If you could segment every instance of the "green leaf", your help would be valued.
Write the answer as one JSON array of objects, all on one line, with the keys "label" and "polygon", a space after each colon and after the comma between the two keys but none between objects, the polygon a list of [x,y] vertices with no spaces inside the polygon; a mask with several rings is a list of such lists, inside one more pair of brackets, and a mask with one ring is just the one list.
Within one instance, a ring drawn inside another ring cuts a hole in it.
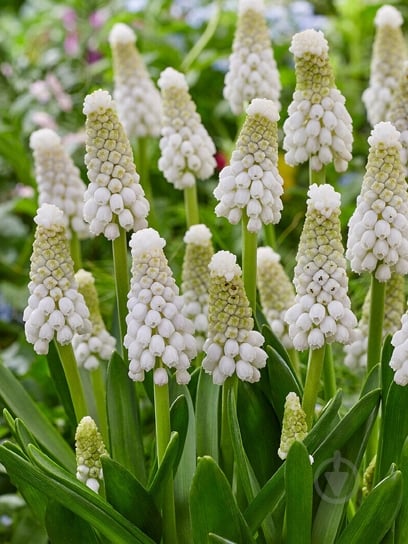
[{"label": "green leaf", "polygon": [[406,438],[402,449],[399,467],[401,471],[403,479],[403,496],[400,510],[396,519],[395,528],[395,543],[401,543],[408,542],[408,438]]},{"label": "green leaf", "polygon": [[384,396],[389,390],[390,385],[393,381],[394,376],[394,372],[389,364],[394,348],[391,343],[392,335],[389,335],[385,338],[382,349],[381,366],[381,385]]},{"label": "green leaf", "polygon": [[364,543],[379,544],[388,531],[392,526],[397,515],[402,501],[402,476],[400,471],[395,471],[376,485],[357,511],[353,518],[337,540],[337,544],[359,544]]},{"label": "green leaf", "polygon": [[236,543],[228,539],[221,537],[221,536],[210,533],[209,536],[209,541],[210,543],[221,544],[236,544]]},{"label": "green leaf", "polygon": [[189,418],[189,411],[186,396],[184,395],[179,395],[173,402],[171,405],[170,410],[171,430],[178,433],[178,445],[179,447],[177,456],[175,462],[174,470],[176,470],[182,456],[188,430]]},{"label": "green leaf", "polygon": [[111,457],[128,470],[143,484],[146,480],[144,458],[139,412],[135,392],[135,385],[128,376],[128,370],[127,366],[117,352],[115,351],[108,366],[107,377],[107,387],[106,396],[108,423],[110,436],[110,450]]},{"label": "green leaf", "polygon": [[38,446],[37,442],[32,434],[27,428],[22,420],[21,421],[18,417],[15,421],[15,437],[20,446],[24,452],[28,455],[28,446],[31,444]]},{"label": "green leaf", "polygon": [[208,534],[212,533],[240,544],[247,544],[254,543],[253,538],[237,505],[226,477],[212,458],[204,457],[199,459],[195,476],[192,483],[190,503],[193,531],[193,543],[198,544],[206,544],[211,542]]},{"label": "green leaf", "polygon": [[286,540],[287,544],[310,544],[311,540],[313,497],[313,475],[311,461],[307,450],[303,443],[296,441],[290,447],[285,464],[286,515],[287,538]]},{"label": "green leaf", "polygon": [[74,452],[59,433],[40,410],[10,370],[2,365],[0,365],[0,396],[11,413],[16,417],[20,418],[36,439],[47,452],[62,465],[70,471],[74,472],[76,469],[76,464]]},{"label": "green leaf", "polygon": [[98,544],[102,542],[91,525],[73,512],[56,501],[49,500],[48,505],[46,510],[45,523],[48,535],[52,544],[72,544],[73,542],[91,544]]},{"label": "green leaf", "polygon": [[293,372],[292,364],[289,355],[287,351],[278,338],[273,332],[268,323],[263,323],[261,331],[265,339],[265,346],[270,346],[273,350],[277,352],[291,370]]},{"label": "green leaf", "polygon": [[172,433],[163,458],[158,470],[157,469],[148,487],[149,492],[154,499],[156,504],[161,507],[162,498],[161,495],[166,481],[171,477],[173,477],[174,467],[177,458],[179,454],[179,442],[178,433]]},{"label": "green leaf", "polygon": [[214,460],[218,462],[219,446],[219,439],[218,435],[219,429],[218,423],[219,417],[218,413],[220,393],[221,388],[213,383],[212,377],[201,368],[198,380],[198,384],[196,400],[196,432],[197,456],[201,457],[206,455],[211,456]]},{"label": "green leaf", "polygon": [[123,467],[118,463],[107,456],[103,456],[102,460],[105,488],[106,499],[115,509],[127,519],[133,523],[156,542],[160,541],[162,529],[161,516],[152,497],[149,493],[128,470]]},{"label": "green leaf", "polygon": [[77,420],[70,392],[61,360],[54,342],[51,342],[49,346],[49,352],[47,356],[48,368],[57,393],[66,414],[72,427],[75,429],[77,425]]},{"label": "green leaf", "polygon": [[380,377],[380,373],[381,369],[379,363],[372,368],[364,382],[361,392],[360,397],[364,396],[364,395],[373,390],[381,387]]}]

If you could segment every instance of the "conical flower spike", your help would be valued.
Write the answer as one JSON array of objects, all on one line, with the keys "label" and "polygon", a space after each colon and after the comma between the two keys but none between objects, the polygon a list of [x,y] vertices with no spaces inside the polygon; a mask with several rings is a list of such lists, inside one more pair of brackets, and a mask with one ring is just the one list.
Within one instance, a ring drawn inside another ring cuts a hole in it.
[{"label": "conical flower spike", "polygon": [[282,205],[281,196],[283,192],[283,181],[277,169],[278,155],[277,122],[279,115],[273,102],[266,99],[254,99],[247,109],[247,117],[238,139],[235,150],[232,154],[230,165],[225,167],[220,174],[219,183],[213,192],[219,202],[215,209],[216,215],[226,217],[230,223],[237,224],[240,220],[244,211],[248,217],[247,229],[251,232],[258,232],[264,224],[278,223],[281,216]]},{"label": "conical flower spike", "polygon": [[113,95],[116,104],[119,117],[129,138],[156,137],[160,136],[161,122],[161,103],[160,94],[151,79],[140,54],[135,45],[136,35],[130,27],[122,23],[118,23],[113,26],[109,36],[109,41],[111,46],[115,85]]},{"label": "conical flower spike", "polygon": [[108,454],[101,436],[93,419],[89,415],[82,418],[77,427],[75,437],[75,442],[77,469],[76,477],[94,492],[98,493],[103,477],[101,457]]},{"label": "conical flower spike", "polygon": [[208,335],[203,348],[206,355],[202,363],[204,370],[212,375],[214,384],[222,385],[228,377],[236,373],[239,379],[253,383],[260,380],[260,368],[265,367],[267,355],[261,347],[265,338],[257,331],[253,330],[254,323],[242,280],[240,267],[236,262],[236,256],[227,251],[219,251],[213,257],[210,263],[209,317],[209,328]]},{"label": "conical flower spike", "polygon": [[366,108],[368,119],[372,126],[386,119],[387,113],[393,99],[393,94],[398,82],[403,67],[403,63],[407,60],[408,54],[406,43],[401,28],[403,21],[401,14],[396,8],[390,5],[384,5],[378,10],[375,18],[376,32],[372,56],[369,86],[364,92],[362,98]]},{"label": "conical flower spike", "polygon": [[279,98],[281,87],[279,75],[273,53],[269,31],[264,14],[264,0],[240,0],[237,27],[233,44],[233,51],[229,59],[229,69],[225,78],[224,97],[229,102],[232,112],[237,115],[241,114],[249,102],[255,98],[265,98],[273,100],[276,105],[280,110]]},{"label": "conical flower spike", "polygon": [[408,61],[404,61],[403,68],[400,77],[387,113],[387,120],[391,122],[400,133],[400,141],[402,145],[401,154],[402,161],[405,166],[407,174],[408,156]]},{"label": "conical flower spike", "polygon": [[198,347],[200,350],[207,335],[208,325],[208,308],[209,274],[208,266],[213,255],[213,247],[211,241],[212,236],[210,230],[204,224],[198,224],[190,227],[183,240],[186,244],[186,248],[182,271],[182,282],[181,289],[184,299],[183,314],[193,322],[195,330]]},{"label": "conical flower spike", "polygon": [[149,211],[149,204],[144,196],[144,192],[134,165],[132,151],[128,138],[123,127],[118,118],[115,104],[107,91],[97,90],[85,98],[83,113],[87,116],[86,125],[86,149],[85,162],[87,167],[90,183],[85,193],[84,218],[90,225],[90,230],[96,235],[103,234],[109,241],[120,237],[119,226],[128,231],[145,228],[147,224],[146,217]]},{"label": "conical flower spike", "polygon": [[31,133],[30,146],[33,151],[35,171],[35,175],[39,191],[39,206],[45,203],[53,204],[64,212],[64,223],[67,228],[67,236],[71,237],[71,231],[75,232],[80,239],[89,238],[91,234],[88,226],[83,219],[83,203],[86,187],[80,176],[79,170],[74,164],[71,158],[66,152],[59,136],[53,130],[44,128]]},{"label": "conical flower spike", "polygon": [[308,431],[305,413],[301,407],[299,398],[294,392],[290,392],[287,396],[285,402],[280,445],[278,452],[278,456],[282,459],[286,459],[288,453],[291,445],[296,441],[303,441],[306,436]]},{"label": "conical flower spike", "polygon": [[75,334],[72,342],[76,359],[79,366],[83,366],[86,370],[92,370],[98,367],[100,360],[109,360],[115,348],[116,341],[114,337],[110,335],[106,329],[100,312],[98,296],[95,286],[95,281],[93,276],[90,272],[80,269],[75,275],[79,291],[83,296],[90,312],[89,318],[92,326],[92,331],[83,335]]},{"label": "conical flower spike", "polygon": [[404,276],[408,271],[408,195],[404,169],[400,157],[401,145],[399,141],[399,133],[390,122],[381,122],[375,126],[368,140],[370,148],[365,174],[360,194],[357,199],[357,206],[349,222],[349,231],[346,256],[351,262],[351,269],[358,274],[365,272],[375,272],[375,278],[380,282],[389,280],[393,271]]},{"label": "conical flower spike", "polygon": [[182,314],[184,301],[176,284],[163,251],[166,242],[154,229],[148,228],[133,234],[130,243],[133,258],[131,288],[128,297],[127,333],[124,341],[130,361],[129,376],[133,381],[143,381],[145,372],[154,369],[154,378],[156,385],[167,384],[167,374],[165,367],[175,369],[177,383],[188,383],[190,377],[188,370],[191,359],[196,356],[197,350],[193,323]]},{"label": "conical flower spike", "polygon": [[334,191],[333,187],[327,184],[319,185],[314,184],[309,187],[306,217],[300,240],[296,261],[295,273],[293,281],[296,289],[296,303],[286,312],[285,319],[289,326],[289,334],[296,350],[319,349],[326,343],[330,343],[335,341],[346,344],[353,340],[353,331],[358,323],[350,308],[351,304],[347,293],[348,285],[345,260],[340,228],[340,194]]},{"label": "conical flower spike", "polygon": [[261,305],[264,313],[273,331],[285,348],[289,349],[293,348],[293,343],[288,334],[288,326],[284,319],[286,312],[295,302],[295,293],[294,288],[283,267],[280,262],[280,257],[271,247],[259,247],[257,251],[257,285],[259,292]]},{"label": "conical flower spike", "polygon": [[346,170],[348,163],[351,159],[352,141],[352,120],[345,106],[345,98],[335,86],[334,76],[329,62],[328,51],[328,44],[322,32],[309,29],[297,34],[293,37],[290,51],[294,54],[296,70],[296,89],[291,103],[288,110],[289,116],[283,126],[285,135],[283,146],[286,151],[285,159],[288,164],[294,166],[305,162],[309,160],[311,168],[316,171],[320,170],[326,165],[333,162],[336,171],[341,172]]},{"label": "conical flower spike", "polygon": [[65,225],[66,221],[61,210],[52,204],[43,204],[38,210],[34,220],[37,225],[31,261],[28,305],[24,312],[25,330],[27,341],[34,345],[34,350],[39,354],[47,354],[51,340],[55,337],[58,343],[62,345],[70,344],[75,333],[83,334],[90,331],[89,312],[83,297],[78,291],[74,276],[74,266],[69,250],[69,243],[67,238]]}]

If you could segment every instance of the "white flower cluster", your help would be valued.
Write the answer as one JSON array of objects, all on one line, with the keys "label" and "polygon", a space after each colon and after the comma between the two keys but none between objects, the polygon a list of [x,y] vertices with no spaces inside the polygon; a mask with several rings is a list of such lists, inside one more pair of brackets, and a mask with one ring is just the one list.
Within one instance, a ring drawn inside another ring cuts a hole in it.
[{"label": "white flower cluster", "polygon": [[241,270],[236,261],[236,256],[226,251],[219,251],[212,258],[210,264],[209,318],[209,327],[208,336],[203,347],[205,354],[202,364],[204,370],[211,375],[215,384],[222,385],[226,379],[235,373],[240,380],[252,383],[260,380],[260,369],[266,365],[267,354],[261,347],[265,338],[257,331],[253,330],[254,324],[248,300],[246,296],[241,275]]},{"label": "white flower cluster", "polygon": [[97,235],[103,233],[107,239],[112,240],[120,235],[119,226],[127,231],[145,228],[147,224],[146,217],[149,211],[149,204],[145,197],[133,160],[132,150],[127,136],[119,120],[113,100],[107,91],[97,90],[85,98],[83,113],[87,116],[86,127],[86,147],[85,162],[87,167],[90,183],[85,193],[84,218],[89,224],[91,232]]},{"label": "white flower cluster", "polygon": [[362,99],[366,107],[368,119],[372,126],[382,121],[386,120],[387,112],[392,102],[394,90],[397,86],[403,64],[407,59],[407,47],[401,27],[404,22],[400,12],[394,7],[390,5],[385,5],[378,9],[375,19],[376,32],[373,49],[370,73],[369,87],[363,92]]},{"label": "white flower cluster", "polygon": [[70,344],[75,333],[86,333],[90,331],[89,312],[82,295],[78,291],[74,276],[73,262],[70,256],[69,245],[66,233],[65,222],[62,210],[51,204],[44,204],[39,208],[34,220],[37,225],[31,261],[28,305],[25,310],[23,316],[27,341],[34,345],[34,350],[39,354],[47,354],[51,340],[55,337],[59,344],[65,345]]},{"label": "white flower cluster", "polygon": [[280,108],[279,100],[281,88],[279,73],[274,57],[268,28],[264,14],[264,5],[263,0],[250,1],[240,0],[237,27],[233,42],[232,53],[229,59],[229,69],[225,76],[224,97],[229,102],[232,112],[237,115],[242,113],[246,104],[255,98],[269,98]]},{"label": "white flower cluster", "polygon": [[[175,369],[177,383],[188,383],[190,379],[188,370],[191,360],[197,355],[197,347],[194,335],[194,327],[191,321],[182,314],[183,302],[163,251],[166,242],[154,229],[148,228],[133,234],[130,243],[133,257],[131,287],[128,297],[127,333],[123,342],[127,349],[130,362],[129,369],[129,377],[135,381],[143,381],[145,372],[154,369],[154,380],[157,385],[164,385],[168,378],[165,367]],[[160,369],[159,361],[165,365]]]},{"label": "white flower cluster", "polygon": [[116,23],[110,32],[109,41],[111,46],[115,85],[113,95],[116,103],[119,117],[127,133],[130,138],[159,137],[161,128],[161,100],[160,95],[149,75],[142,58],[135,45],[136,36],[133,30],[127,25],[123,23]]},{"label": "white flower cluster", "polygon": [[203,224],[198,224],[190,227],[184,238],[186,245],[186,250],[183,264],[181,289],[184,299],[183,314],[193,322],[195,330],[198,349],[201,350],[202,346],[207,335],[208,325],[208,301],[209,279],[209,271],[208,266],[213,254],[213,249],[211,241],[212,236],[210,230]]},{"label": "white flower cluster", "polygon": [[406,170],[406,176],[408,173],[408,61],[404,61],[398,84],[394,91],[392,100],[387,113],[386,120],[391,122],[400,133],[400,141],[402,146],[401,151],[401,158]]},{"label": "white flower cluster", "polygon": [[306,30],[297,34],[293,37],[290,51],[295,55],[296,71],[296,89],[293,95],[293,100],[288,109],[289,116],[283,126],[285,135],[283,145],[286,152],[285,159],[288,164],[294,166],[309,161],[312,169],[317,171],[333,161],[336,171],[341,172],[346,170],[348,163],[352,157],[351,153],[353,140],[352,131],[352,120],[345,106],[345,98],[335,86],[334,77],[329,62],[327,41],[321,31]]},{"label": "white flower cluster", "polygon": [[83,219],[83,201],[86,187],[80,176],[79,170],[74,164],[71,158],[66,152],[59,137],[55,131],[47,128],[43,128],[32,133],[30,139],[30,146],[33,152],[36,179],[39,191],[39,206],[45,203],[53,204],[64,212],[64,222],[67,229],[67,236],[71,237],[71,230],[75,232],[80,239],[89,238],[91,234],[88,226]]},{"label": "white flower cluster", "polygon": [[100,360],[108,361],[114,352],[116,343],[116,339],[108,333],[100,313],[98,297],[95,287],[95,281],[93,276],[90,272],[80,269],[75,275],[75,279],[78,285],[78,290],[83,296],[90,313],[89,319],[91,323],[92,329],[88,334],[75,334],[72,341],[75,357],[79,366],[83,366],[87,370],[92,370],[98,368]]},{"label": "white flower cluster", "polygon": [[202,123],[200,115],[196,112],[196,107],[190,96],[184,75],[171,68],[166,68],[161,74],[158,82],[162,95],[163,118],[160,145],[161,155],[158,165],[167,180],[180,190],[194,186],[197,179],[205,180],[213,174],[216,163],[214,156],[216,150],[213,142]]},{"label": "white flower cluster", "polygon": [[393,335],[391,342],[394,348],[390,361],[390,366],[394,371],[394,381],[399,385],[404,386],[408,384],[408,313],[405,313],[401,319],[400,329]]},{"label": "white flower cluster", "polygon": [[214,191],[214,195],[219,202],[215,208],[216,215],[226,217],[230,223],[237,224],[241,219],[243,211],[248,218],[247,229],[251,232],[257,232],[261,229],[263,224],[278,223],[281,216],[282,205],[281,196],[283,192],[283,180],[278,171],[277,165],[278,159],[277,122],[279,115],[273,101],[266,99],[254,99],[247,109],[247,117],[241,131],[229,165],[223,168],[220,174],[219,183]]},{"label": "white flower cluster", "polygon": [[390,278],[393,271],[404,276],[408,271],[408,195],[404,171],[400,156],[401,145],[399,141],[399,133],[390,122],[381,122],[375,126],[369,139],[370,150],[361,192],[357,199],[357,206],[349,222],[349,232],[346,256],[351,262],[352,270],[360,274],[364,272],[374,272],[378,281],[386,281]]},{"label": "white flower cluster", "polygon": [[99,491],[100,485],[103,480],[103,474],[101,457],[107,453],[101,434],[100,434],[94,421],[90,416],[84,416],[78,424],[75,436],[75,442],[77,467],[76,478],[97,494]]},{"label": "white flower cluster", "polygon": [[293,343],[288,334],[288,326],[284,320],[285,313],[295,302],[295,295],[294,288],[280,262],[280,256],[270,247],[259,247],[257,250],[257,285],[260,297],[260,300],[263,311],[273,332],[278,338],[284,347],[288,349],[293,348]]},{"label": "white flower cluster", "polygon": [[289,325],[289,334],[296,350],[315,349],[321,348],[324,344],[336,341],[346,344],[354,339],[353,332],[358,322],[350,308],[351,304],[347,293],[348,283],[346,272],[346,263],[341,239],[340,222],[340,195],[328,184],[319,185],[314,184],[309,188],[305,223],[301,236],[296,261],[294,283],[296,290],[296,302],[286,313],[285,320]]}]

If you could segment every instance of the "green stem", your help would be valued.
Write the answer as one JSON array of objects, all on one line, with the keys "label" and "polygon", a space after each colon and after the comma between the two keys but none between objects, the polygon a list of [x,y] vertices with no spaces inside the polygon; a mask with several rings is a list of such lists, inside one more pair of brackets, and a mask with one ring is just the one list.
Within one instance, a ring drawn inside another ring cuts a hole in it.
[{"label": "green stem", "polygon": [[267,245],[274,249],[277,247],[276,240],[275,228],[273,224],[268,224],[263,227],[265,239]]},{"label": "green stem", "polygon": [[197,188],[195,182],[194,185],[190,187],[184,188],[184,197],[187,227],[189,228],[191,226],[199,223],[199,213],[197,193]]},{"label": "green stem", "polygon": [[293,370],[300,381],[301,379],[301,374],[299,356],[297,351],[293,348],[287,350],[292,366]]},{"label": "green stem", "polygon": [[76,359],[71,344],[66,345],[62,345],[55,341],[55,345],[58,352],[67,382],[71,397],[76,417],[78,423],[85,416],[89,414],[82,384],[79,373]]},{"label": "green stem", "polygon": [[324,359],[323,378],[324,384],[325,400],[327,401],[332,398],[333,398],[337,390],[336,383],[336,379],[334,365],[332,347],[329,343],[326,347]]},{"label": "green stem", "polygon": [[76,232],[72,230],[71,232],[70,247],[70,251],[74,264],[74,270],[76,271],[82,268],[82,261],[80,241]]},{"label": "green stem", "polygon": [[248,218],[244,212],[242,219],[242,238],[243,242],[242,255],[242,262],[243,280],[247,296],[254,315],[256,311],[256,282],[257,260],[257,233],[249,232],[247,228]]},{"label": "green stem", "polygon": [[127,248],[128,250],[126,231],[121,227],[119,227],[120,235],[118,238],[114,239],[112,243],[115,279],[116,299],[117,303],[118,319],[120,335],[121,355],[125,360],[125,349],[123,345],[124,338],[126,331],[127,299],[129,285],[128,262],[128,257]]},{"label": "green stem", "polygon": [[222,388],[221,424],[220,446],[221,468],[228,479],[232,484],[234,469],[234,456],[230,432],[230,428],[228,422],[228,407],[227,400],[229,392],[232,389],[236,391],[238,385],[236,375],[232,375],[234,376],[227,378]]},{"label": "green stem", "polygon": [[[154,385],[154,398],[155,418],[156,440],[156,448],[158,464],[160,466],[164,456],[170,437],[171,430],[170,423],[170,416],[169,395],[168,384],[160,386]],[[177,536],[175,512],[173,478],[169,477],[167,481],[164,485],[163,502],[163,544],[177,544]]]},{"label": "green stem", "polygon": [[310,161],[309,164],[309,181],[310,185],[314,184],[321,185],[319,184],[324,184],[326,179],[326,170],[324,166],[319,170],[318,171],[314,170],[310,167]]},{"label": "green stem", "polygon": [[378,282],[373,272],[371,280],[371,290],[370,309],[367,354],[367,374],[371,371],[373,367],[379,363],[381,359],[381,353],[383,334],[384,306],[386,282]]},{"label": "green stem", "polygon": [[98,426],[104,440],[105,445],[109,443],[109,438],[107,418],[106,405],[106,386],[103,371],[100,365],[99,367],[94,369],[90,371],[90,375],[94,396],[95,402],[98,418]]},{"label": "green stem", "polygon": [[325,345],[323,347],[315,350],[309,349],[309,357],[307,371],[303,397],[302,407],[306,415],[307,424],[309,429],[312,427],[314,418],[315,406],[320,386],[320,380],[324,362]]}]

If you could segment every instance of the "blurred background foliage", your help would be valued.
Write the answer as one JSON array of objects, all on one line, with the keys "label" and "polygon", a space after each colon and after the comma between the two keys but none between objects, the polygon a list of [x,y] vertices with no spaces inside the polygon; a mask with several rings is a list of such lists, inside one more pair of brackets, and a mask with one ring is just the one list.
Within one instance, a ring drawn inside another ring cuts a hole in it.
[{"label": "blurred background foliage", "polygon": [[[115,22],[124,22],[133,27],[137,35],[137,45],[155,82],[164,68],[171,66],[186,73],[191,93],[204,124],[216,144],[219,169],[226,163],[233,147],[240,121],[234,117],[222,95],[223,83],[235,29],[237,1],[173,0],[112,0],[108,2],[96,0],[2,0],[0,8],[0,355],[3,362],[14,370],[45,412],[64,430],[64,418],[43,357],[37,357],[25,341],[21,316],[26,303],[28,275],[34,228],[32,219],[36,212],[37,200],[32,158],[28,143],[31,132],[42,127],[52,128],[60,134],[86,181],[84,162],[84,118],[81,107],[86,94],[98,88],[113,90],[111,56],[107,35]],[[282,126],[295,86],[293,59],[288,50],[293,33],[309,28],[322,29],[327,37],[337,85],[343,93],[354,124],[354,156],[347,172],[341,176],[328,168],[328,180],[342,193],[344,234],[361,184],[368,150],[367,138],[370,130],[360,95],[368,84],[375,13],[381,4],[367,0],[299,1],[265,0],[267,18],[283,88],[280,126]],[[182,195],[163,179],[157,168],[158,142],[150,142],[150,170],[155,197],[154,204],[161,234],[167,241],[166,253],[177,279],[180,279],[185,221]],[[303,168],[293,169],[285,166],[282,154],[281,173],[285,180],[284,213],[276,229],[279,251],[291,277],[305,210],[305,200],[308,172]],[[100,237],[83,243],[84,265],[95,274],[103,313],[108,325],[112,323],[113,286],[110,244]],[[12,493],[13,489],[5,474],[0,480],[0,542],[28,542],[24,527],[31,527],[32,522],[21,501]],[[215,203],[212,193],[218,179],[214,177],[198,186],[201,220],[212,228],[216,249],[228,249],[240,255],[240,230],[213,216]],[[367,289],[366,279],[351,277],[351,297],[357,314]],[[196,46],[208,25],[213,28],[205,47],[192,61],[189,52]],[[357,378],[343,368],[339,371],[351,390]],[[402,1],[393,3],[408,22],[408,4]],[[34,541],[40,543],[45,537],[39,534]],[[17,517],[20,530],[15,531]]]}]

